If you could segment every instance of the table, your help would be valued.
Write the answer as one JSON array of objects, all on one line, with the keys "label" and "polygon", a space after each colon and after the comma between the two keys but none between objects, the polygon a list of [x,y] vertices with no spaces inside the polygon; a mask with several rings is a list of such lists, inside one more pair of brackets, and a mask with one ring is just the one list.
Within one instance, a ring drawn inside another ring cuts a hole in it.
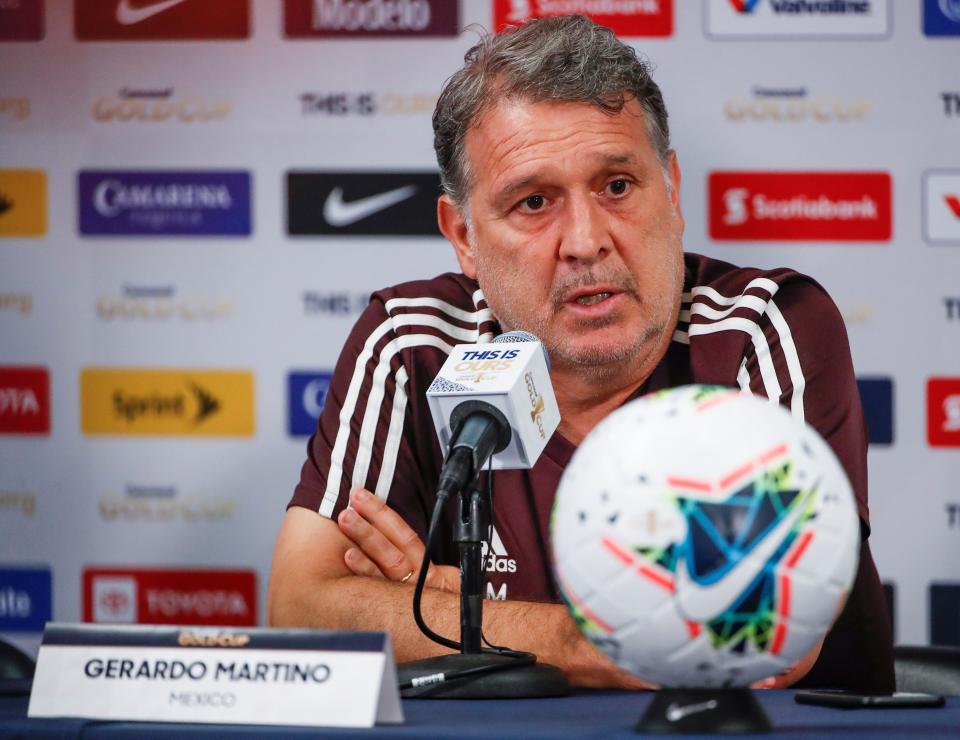
[{"label": "table", "polygon": [[[0,739],[14,737],[170,740],[174,738],[255,737],[321,737],[446,738],[492,740],[515,738],[638,738],[632,729],[650,700],[650,694],[619,692],[582,692],[566,698],[486,701],[403,700],[406,724],[362,730],[312,728],[111,722],[73,719],[26,719],[27,696],[0,697]],[[791,690],[756,692],[759,700],[775,726],[770,738],[796,738],[891,739],[960,738],[960,697],[949,697],[944,709],[901,709],[843,710],[796,704]]]}]

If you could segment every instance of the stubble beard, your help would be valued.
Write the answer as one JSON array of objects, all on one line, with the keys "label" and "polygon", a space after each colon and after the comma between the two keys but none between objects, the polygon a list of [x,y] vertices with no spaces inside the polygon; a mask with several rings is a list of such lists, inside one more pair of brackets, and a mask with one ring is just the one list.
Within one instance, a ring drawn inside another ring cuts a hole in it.
[{"label": "stubble beard", "polygon": [[[618,374],[626,365],[643,365],[661,344],[667,321],[673,314],[669,307],[652,304],[641,296],[633,276],[624,271],[606,275],[596,270],[585,269],[564,279],[552,287],[546,310],[521,314],[512,306],[500,305],[494,294],[518,295],[522,293],[524,277],[515,267],[496,264],[484,258],[479,250],[474,250],[478,281],[492,312],[504,331],[522,330],[533,334],[541,339],[555,367],[569,367],[598,379]],[[614,316],[581,324],[582,334],[556,336],[550,324],[563,309],[565,297],[578,287],[597,284],[613,284],[638,305],[645,315],[655,321],[645,325],[635,338],[620,342],[599,344],[589,340],[590,330],[601,330],[616,323],[618,317]],[[496,285],[500,291],[487,291],[483,286]],[[653,296],[655,302],[663,299]]]}]

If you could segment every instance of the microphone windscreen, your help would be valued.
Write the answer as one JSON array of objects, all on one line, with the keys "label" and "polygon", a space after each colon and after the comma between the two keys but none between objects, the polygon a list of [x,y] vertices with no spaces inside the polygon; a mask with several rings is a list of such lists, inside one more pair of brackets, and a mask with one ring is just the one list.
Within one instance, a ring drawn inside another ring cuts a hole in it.
[{"label": "microphone windscreen", "polygon": [[545,348],[537,336],[529,332],[521,330],[514,330],[497,336],[491,341],[494,343],[534,342],[540,343],[546,363],[548,371],[551,369],[551,365],[549,356]]}]

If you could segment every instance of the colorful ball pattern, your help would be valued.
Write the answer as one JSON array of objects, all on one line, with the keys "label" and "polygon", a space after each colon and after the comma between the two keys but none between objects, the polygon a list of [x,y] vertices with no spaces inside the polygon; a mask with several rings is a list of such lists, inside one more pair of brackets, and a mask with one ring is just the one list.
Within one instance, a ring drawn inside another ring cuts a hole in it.
[{"label": "colorful ball pattern", "polygon": [[571,614],[586,637],[627,672],[665,687],[741,687],[790,668],[821,640],[842,608],[856,573],[859,549],[859,521],[851,484],[833,451],[814,429],[777,404],[726,388],[687,385],[632,401],[603,420],[583,441],[561,479],[552,515],[551,540],[557,580]]}]

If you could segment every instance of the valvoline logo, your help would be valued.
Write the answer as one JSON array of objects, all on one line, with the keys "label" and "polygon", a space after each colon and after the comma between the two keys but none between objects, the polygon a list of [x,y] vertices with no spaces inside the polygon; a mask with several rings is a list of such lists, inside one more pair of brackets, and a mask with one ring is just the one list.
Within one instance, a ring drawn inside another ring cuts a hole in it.
[{"label": "valvoline logo", "polygon": [[759,2],[759,0],[729,0],[734,9],[741,13],[752,13]]}]

